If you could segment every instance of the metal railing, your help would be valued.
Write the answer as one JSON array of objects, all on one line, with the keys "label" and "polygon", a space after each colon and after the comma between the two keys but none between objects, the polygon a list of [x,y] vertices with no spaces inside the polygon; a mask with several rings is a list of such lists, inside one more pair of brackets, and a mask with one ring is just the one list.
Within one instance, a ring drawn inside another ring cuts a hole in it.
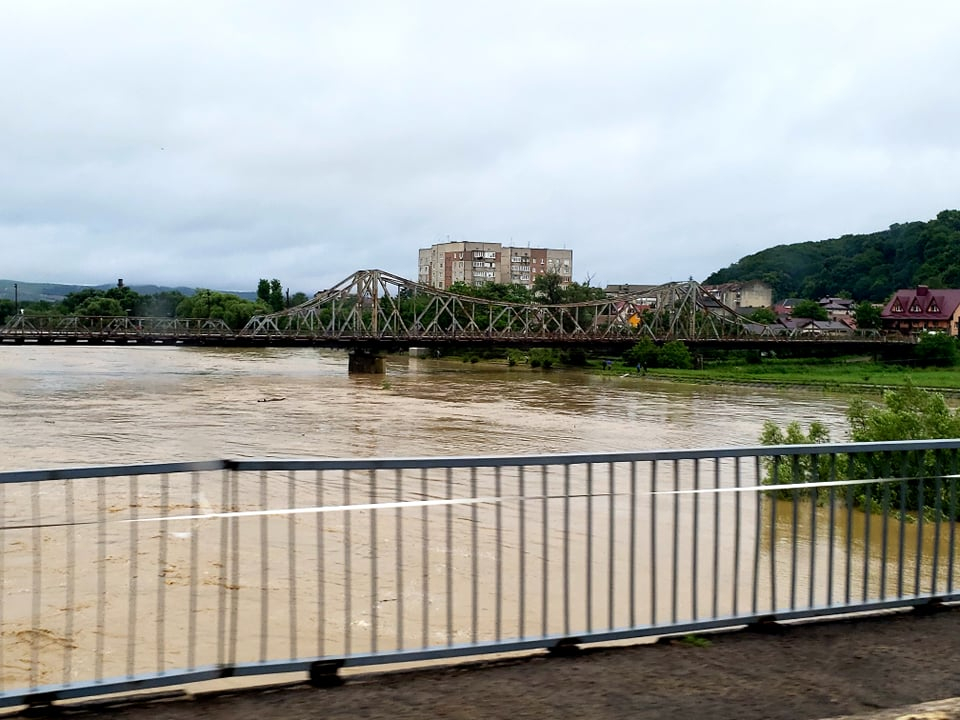
[{"label": "metal railing", "polygon": [[704,630],[752,623],[955,600],[958,439],[936,441],[537,456],[343,460],[247,460],[0,472],[0,628],[0,707],[236,676],[306,670],[318,679],[340,667],[386,664]]}]

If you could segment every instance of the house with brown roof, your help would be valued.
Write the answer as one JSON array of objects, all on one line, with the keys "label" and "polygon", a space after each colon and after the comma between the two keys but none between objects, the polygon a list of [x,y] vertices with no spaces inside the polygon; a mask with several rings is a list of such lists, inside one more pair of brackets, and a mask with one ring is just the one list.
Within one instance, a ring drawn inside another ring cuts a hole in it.
[{"label": "house with brown roof", "polygon": [[957,336],[960,329],[960,289],[931,289],[924,285],[920,285],[913,289],[898,290],[880,312],[884,330],[895,331],[904,334],[912,334],[924,331],[938,331]]}]

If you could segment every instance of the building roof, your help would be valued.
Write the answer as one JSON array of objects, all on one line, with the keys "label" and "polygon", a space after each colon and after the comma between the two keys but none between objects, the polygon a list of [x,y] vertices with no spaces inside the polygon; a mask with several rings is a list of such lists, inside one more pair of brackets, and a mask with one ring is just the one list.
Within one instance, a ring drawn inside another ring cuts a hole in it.
[{"label": "building roof", "polygon": [[614,296],[619,295],[641,295],[661,286],[654,284],[608,284],[604,290],[605,294]]},{"label": "building roof", "polygon": [[906,289],[898,290],[886,304],[881,312],[881,319],[933,320],[948,321],[954,314],[960,304],[960,289],[932,289],[922,285],[914,289]]},{"label": "building roof", "polygon": [[783,299],[774,304],[778,307],[788,308],[792,308],[801,302],[805,300],[804,298],[789,297]]},{"label": "building roof", "polygon": [[819,304],[829,310],[831,309],[842,310],[851,310],[854,308],[855,304],[854,300],[848,298],[830,297],[825,297],[818,300]]}]

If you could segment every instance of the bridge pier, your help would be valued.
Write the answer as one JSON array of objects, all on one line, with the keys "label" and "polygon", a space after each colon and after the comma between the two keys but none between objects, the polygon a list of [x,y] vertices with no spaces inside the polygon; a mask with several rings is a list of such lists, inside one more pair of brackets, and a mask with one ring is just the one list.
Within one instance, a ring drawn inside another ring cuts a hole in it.
[{"label": "bridge pier", "polygon": [[348,374],[385,374],[385,356],[381,354],[360,350],[351,350],[349,353],[348,366]]}]

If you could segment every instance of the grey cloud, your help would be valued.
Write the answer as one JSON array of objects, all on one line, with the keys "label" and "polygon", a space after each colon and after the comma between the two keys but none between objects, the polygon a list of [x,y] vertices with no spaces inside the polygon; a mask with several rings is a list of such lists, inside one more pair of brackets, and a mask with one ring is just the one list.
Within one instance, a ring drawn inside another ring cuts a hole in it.
[{"label": "grey cloud", "polygon": [[417,248],[449,237],[573,248],[576,277],[599,283],[697,278],[766,246],[878,229],[957,206],[960,148],[955,131],[960,105],[953,82],[960,65],[954,42],[960,7],[949,1],[827,3],[590,2],[390,3],[281,2],[264,5],[229,2],[137,4],[117,1],[85,6],[65,2],[0,4],[0,82],[7,99],[0,121],[0,241],[4,250],[4,277],[94,284],[114,280],[252,289],[259,277],[279,277],[294,290],[314,291],[366,266],[415,277]]}]

